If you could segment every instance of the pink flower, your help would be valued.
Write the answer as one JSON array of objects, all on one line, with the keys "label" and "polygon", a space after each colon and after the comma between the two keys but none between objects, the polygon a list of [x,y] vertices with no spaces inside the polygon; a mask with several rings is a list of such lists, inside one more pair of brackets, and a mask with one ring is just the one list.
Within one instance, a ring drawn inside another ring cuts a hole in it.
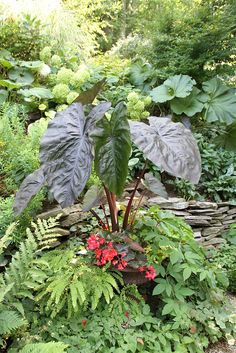
[{"label": "pink flower", "polygon": [[145,278],[149,278],[147,279],[152,280],[156,277],[156,273],[155,269],[151,266],[149,266],[146,271]]},{"label": "pink flower", "polygon": [[89,238],[87,239],[88,249],[90,250],[94,250],[99,248],[100,246],[101,245],[105,243],[105,239],[101,237],[100,236],[95,234],[91,234]]}]

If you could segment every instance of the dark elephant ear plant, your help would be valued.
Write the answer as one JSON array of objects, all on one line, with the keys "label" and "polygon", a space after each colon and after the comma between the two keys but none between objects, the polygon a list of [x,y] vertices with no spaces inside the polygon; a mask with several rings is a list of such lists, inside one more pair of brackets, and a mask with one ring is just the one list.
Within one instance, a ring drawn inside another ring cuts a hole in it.
[{"label": "dark elephant ear plant", "polygon": [[[127,234],[129,227],[131,207],[133,199],[141,178],[145,178],[146,182],[153,185],[153,176],[149,173],[144,176],[145,168],[137,182],[129,200],[123,219],[123,225],[118,218],[118,211],[115,198],[123,193],[128,171],[128,163],[131,152],[131,139],[143,153],[145,157],[161,169],[175,176],[184,178],[194,183],[198,183],[201,172],[201,164],[199,151],[196,142],[191,133],[180,123],[175,123],[166,117],[149,117],[149,125],[142,122],[128,121],[126,117],[126,106],[121,102],[114,108],[109,120],[104,114],[110,109],[110,103],[101,103],[91,110],[86,117],[81,103],[74,103],[65,110],[56,114],[55,118],[49,123],[48,128],[42,139],[40,149],[40,157],[41,167],[24,180],[15,198],[14,209],[16,215],[20,214],[34,195],[47,183],[50,192],[62,208],[72,205],[84,189],[91,173],[93,162],[97,174],[103,184],[103,192],[95,185],[86,193],[84,203],[84,212],[89,210],[101,203],[105,213],[104,202],[100,201],[104,192],[109,206],[111,222],[111,228],[106,213],[105,221],[101,220],[93,209],[92,211],[99,221],[101,225],[112,233],[121,234],[126,242],[131,242]],[[164,188],[157,179],[154,189]],[[135,250],[142,251],[141,246],[136,245]]]}]

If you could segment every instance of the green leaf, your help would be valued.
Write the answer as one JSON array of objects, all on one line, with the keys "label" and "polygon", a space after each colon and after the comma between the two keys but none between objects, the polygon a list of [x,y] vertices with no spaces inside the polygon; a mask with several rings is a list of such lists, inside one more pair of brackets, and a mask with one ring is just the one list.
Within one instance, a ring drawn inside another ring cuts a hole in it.
[{"label": "green leaf", "polygon": [[79,102],[84,105],[92,103],[100,91],[103,87],[105,83],[106,80],[105,79],[101,79],[103,80],[99,81],[92,87],[86,91],[81,93],[75,100],[75,102]]},{"label": "green leaf", "polygon": [[4,103],[6,101],[8,97],[8,91],[4,89],[0,89],[0,104]]},{"label": "green leaf", "polygon": [[227,150],[231,151],[236,152],[236,122],[235,122],[232,124],[227,126],[226,131],[220,135],[216,138],[215,138],[214,142],[217,146],[222,147]]},{"label": "green leaf", "polygon": [[172,265],[173,265],[178,262],[178,261],[182,259],[182,254],[177,250],[175,250],[171,252],[170,257],[170,261]]},{"label": "green leaf", "polygon": [[0,86],[2,86],[6,87],[11,90],[13,89],[17,89],[21,87],[22,85],[20,83],[16,83],[6,79],[2,79],[1,81],[0,79]]},{"label": "green leaf", "polygon": [[172,99],[176,97],[183,98],[189,96],[191,92],[193,87],[196,83],[190,76],[179,74],[181,75],[176,75],[168,79],[160,86],[153,89],[150,94],[154,102],[157,102],[162,103]]},{"label": "green leaf", "polygon": [[25,97],[35,96],[36,97],[40,99],[51,99],[53,98],[53,94],[52,93],[49,89],[41,87],[33,87],[35,88],[27,89],[22,89],[18,92],[21,94]]},{"label": "green leaf", "polygon": [[164,306],[162,311],[162,315],[166,315],[170,313],[174,310],[174,307],[172,302],[168,303]]},{"label": "green leaf", "polygon": [[0,66],[1,66],[7,69],[12,69],[10,68],[14,67],[14,62],[6,59],[4,58],[0,58]]},{"label": "green leaf", "polygon": [[183,278],[185,282],[189,277],[190,277],[192,272],[190,267],[186,267],[183,272]]},{"label": "green leaf", "polygon": [[166,285],[164,284],[159,284],[154,288],[153,293],[153,295],[158,295],[164,292],[166,288]]},{"label": "green leaf", "polygon": [[205,103],[207,99],[207,95],[203,93],[199,92],[201,91],[195,87],[193,87],[193,89],[190,95],[184,98],[175,98],[171,101],[170,105],[172,110],[175,114],[181,114],[183,113],[190,117],[194,116],[195,114],[200,112],[202,111],[204,107],[204,103]]},{"label": "green leaf", "polygon": [[41,61],[22,61],[18,64],[22,67],[28,68],[34,70],[36,70],[40,68],[43,64],[43,62]]},{"label": "green leaf", "polygon": [[225,123],[229,125],[235,122],[236,116],[236,96],[234,90],[227,87],[223,84],[221,80],[217,78],[214,78],[204,83],[203,84],[203,91],[208,94],[208,100],[205,104],[205,117],[208,122],[212,122],[217,121]]},{"label": "green leaf", "polygon": [[118,195],[122,194],[128,173],[128,162],[131,151],[131,144],[129,126],[126,116],[126,109],[123,103],[119,103],[115,108],[112,114],[110,122],[106,117],[96,124],[98,125],[91,134],[95,142],[95,170],[102,181],[108,188],[112,192]]},{"label": "green leaf", "polygon": [[20,83],[23,85],[29,85],[34,81],[34,77],[31,72],[23,68],[13,68],[15,69],[11,69],[8,73],[8,77],[12,80],[18,82],[16,83]]},{"label": "green leaf", "polygon": [[194,291],[189,288],[185,287],[181,287],[179,290],[179,293],[183,296],[189,296],[194,294]]}]

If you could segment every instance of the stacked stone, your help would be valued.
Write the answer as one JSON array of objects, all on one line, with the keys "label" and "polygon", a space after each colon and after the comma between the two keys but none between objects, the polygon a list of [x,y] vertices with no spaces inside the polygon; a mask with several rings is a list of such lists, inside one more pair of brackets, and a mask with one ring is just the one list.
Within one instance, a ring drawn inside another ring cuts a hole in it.
[{"label": "stacked stone", "polygon": [[161,197],[155,197],[148,200],[148,205],[159,205],[163,209],[167,210],[179,217],[183,218],[193,229],[196,240],[202,243],[205,247],[210,248],[214,246],[218,246],[224,242],[222,235],[230,226],[230,224],[236,223],[236,204],[232,202],[226,202],[214,203],[216,202],[187,201],[181,198],[171,198],[165,199]]},{"label": "stacked stone", "polygon": [[[161,197],[153,197],[145,200],[146,206],[158,205],[163,209],[170,211],[177,216],[182,218],[192,227],[196,240],[202,243],[207,248],[218,246],[225,241],[222,236],[225,231],[229,228],[230,224],[236,223],[236,205],[232,202],[221,202],[221,203],[194,201],[187,201],[182,198],[170,198],[166,199]],[[71,232],[77,231],[77,225],[86,222],[91,215],[88,213],[83,213],[80,204],[76,204],[76,205],[63,209],[56,207],[37,216],[40,218],[45,219],[61,214],[60,222],[60,226],[56,229],[58,233],[64,236],[69,236]]]}]

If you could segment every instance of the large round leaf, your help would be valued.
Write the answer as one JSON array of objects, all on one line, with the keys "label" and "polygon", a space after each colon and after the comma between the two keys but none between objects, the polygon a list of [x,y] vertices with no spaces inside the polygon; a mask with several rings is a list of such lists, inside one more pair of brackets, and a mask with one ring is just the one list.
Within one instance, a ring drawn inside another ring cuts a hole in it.
[{"label": "large round leaf", "polygon": [[236,121],[236,98],[235,91],[223,85],[222,81],[217,78],[214,78],[204,83],[203,84],[203,89],[208,95],[208,100],[205,104],[206,111],[205,112],[205,116],[208,122],[219,121],[225,123],[229,125]]},{"label": "large round leaf", "polygon": [[183,178],[195,183],[199,181],[201,173],[201,159],[197,144],[190,131],[184,127],[181,123],[174,123],[168,118],[164,118],[150,117],[149,120],[150,126],[141,122],[129,121],[132,139],[138,148],[142,150],[145,156],[157,166],[175,176]]},{"label": "large round leaf", "polygon": [[179,74],[181,75],[176,75],[166,80],[162,85],[157,87],[152,90],[150,94],[154,102],[157,102],[162,103],[172,99],[176,97],[183,98],[188,96],[191,92],[194,84],[196,84],[195,80],[191,79],[191,77],[187,75],[185,75]]},{"label": "large round leaf", "polygon": [[172,110],[175,114],[181,114],[183,113],[190,117],[194,116],[197,113],[201,112],[204,108],[204,104],[207,100],[207,95],[203,93],[199,92],[201,91],[195,87],[193,87],[193,89],[190,95],[184,98],[175,98],[171,101],[170,105]]},{"label": "large round leaf", "polygon": [[97,173],[102,181],[108,188],[112,192],[118,195],[122,193],[128,172],[128,162],[131,150],[131,146],[129,126],[126,116],[126,109],[123,103],[119,103],[113,111],[110,122],[106,117],[98,123],[91,136],[94,138],[95,144],[95,168]]},{"label": "large round leaf", "polygon": [[49,99],[53,98],[52,92],[48,89],[43,87],[33,87],[35,88],[20,90],[19,93],[21,94],[25,97],[29,97],[34,96],[40,99]]},{"label": "large round leaf", "polygon": [[13,68],[15,69],[11,69],[8,73],[8,77],[12,80],[23,85],[29,85],[34,81],[34,77],[31,72],[23,68]]},{"label": "large round leaf", "polygon": [[54,198],[59,202],[62,207],[71,206],[83,190],[90,175],[93,157],[92,152],[92,146],[87,133],[84,129],[85,125],[85,117],[81,103],[75,103],[63,111],[57,113],[54,119],[49,123],[48,128],[42,139],[40,149],[40,159],[43,166],[45,165],[47,181]]}]

